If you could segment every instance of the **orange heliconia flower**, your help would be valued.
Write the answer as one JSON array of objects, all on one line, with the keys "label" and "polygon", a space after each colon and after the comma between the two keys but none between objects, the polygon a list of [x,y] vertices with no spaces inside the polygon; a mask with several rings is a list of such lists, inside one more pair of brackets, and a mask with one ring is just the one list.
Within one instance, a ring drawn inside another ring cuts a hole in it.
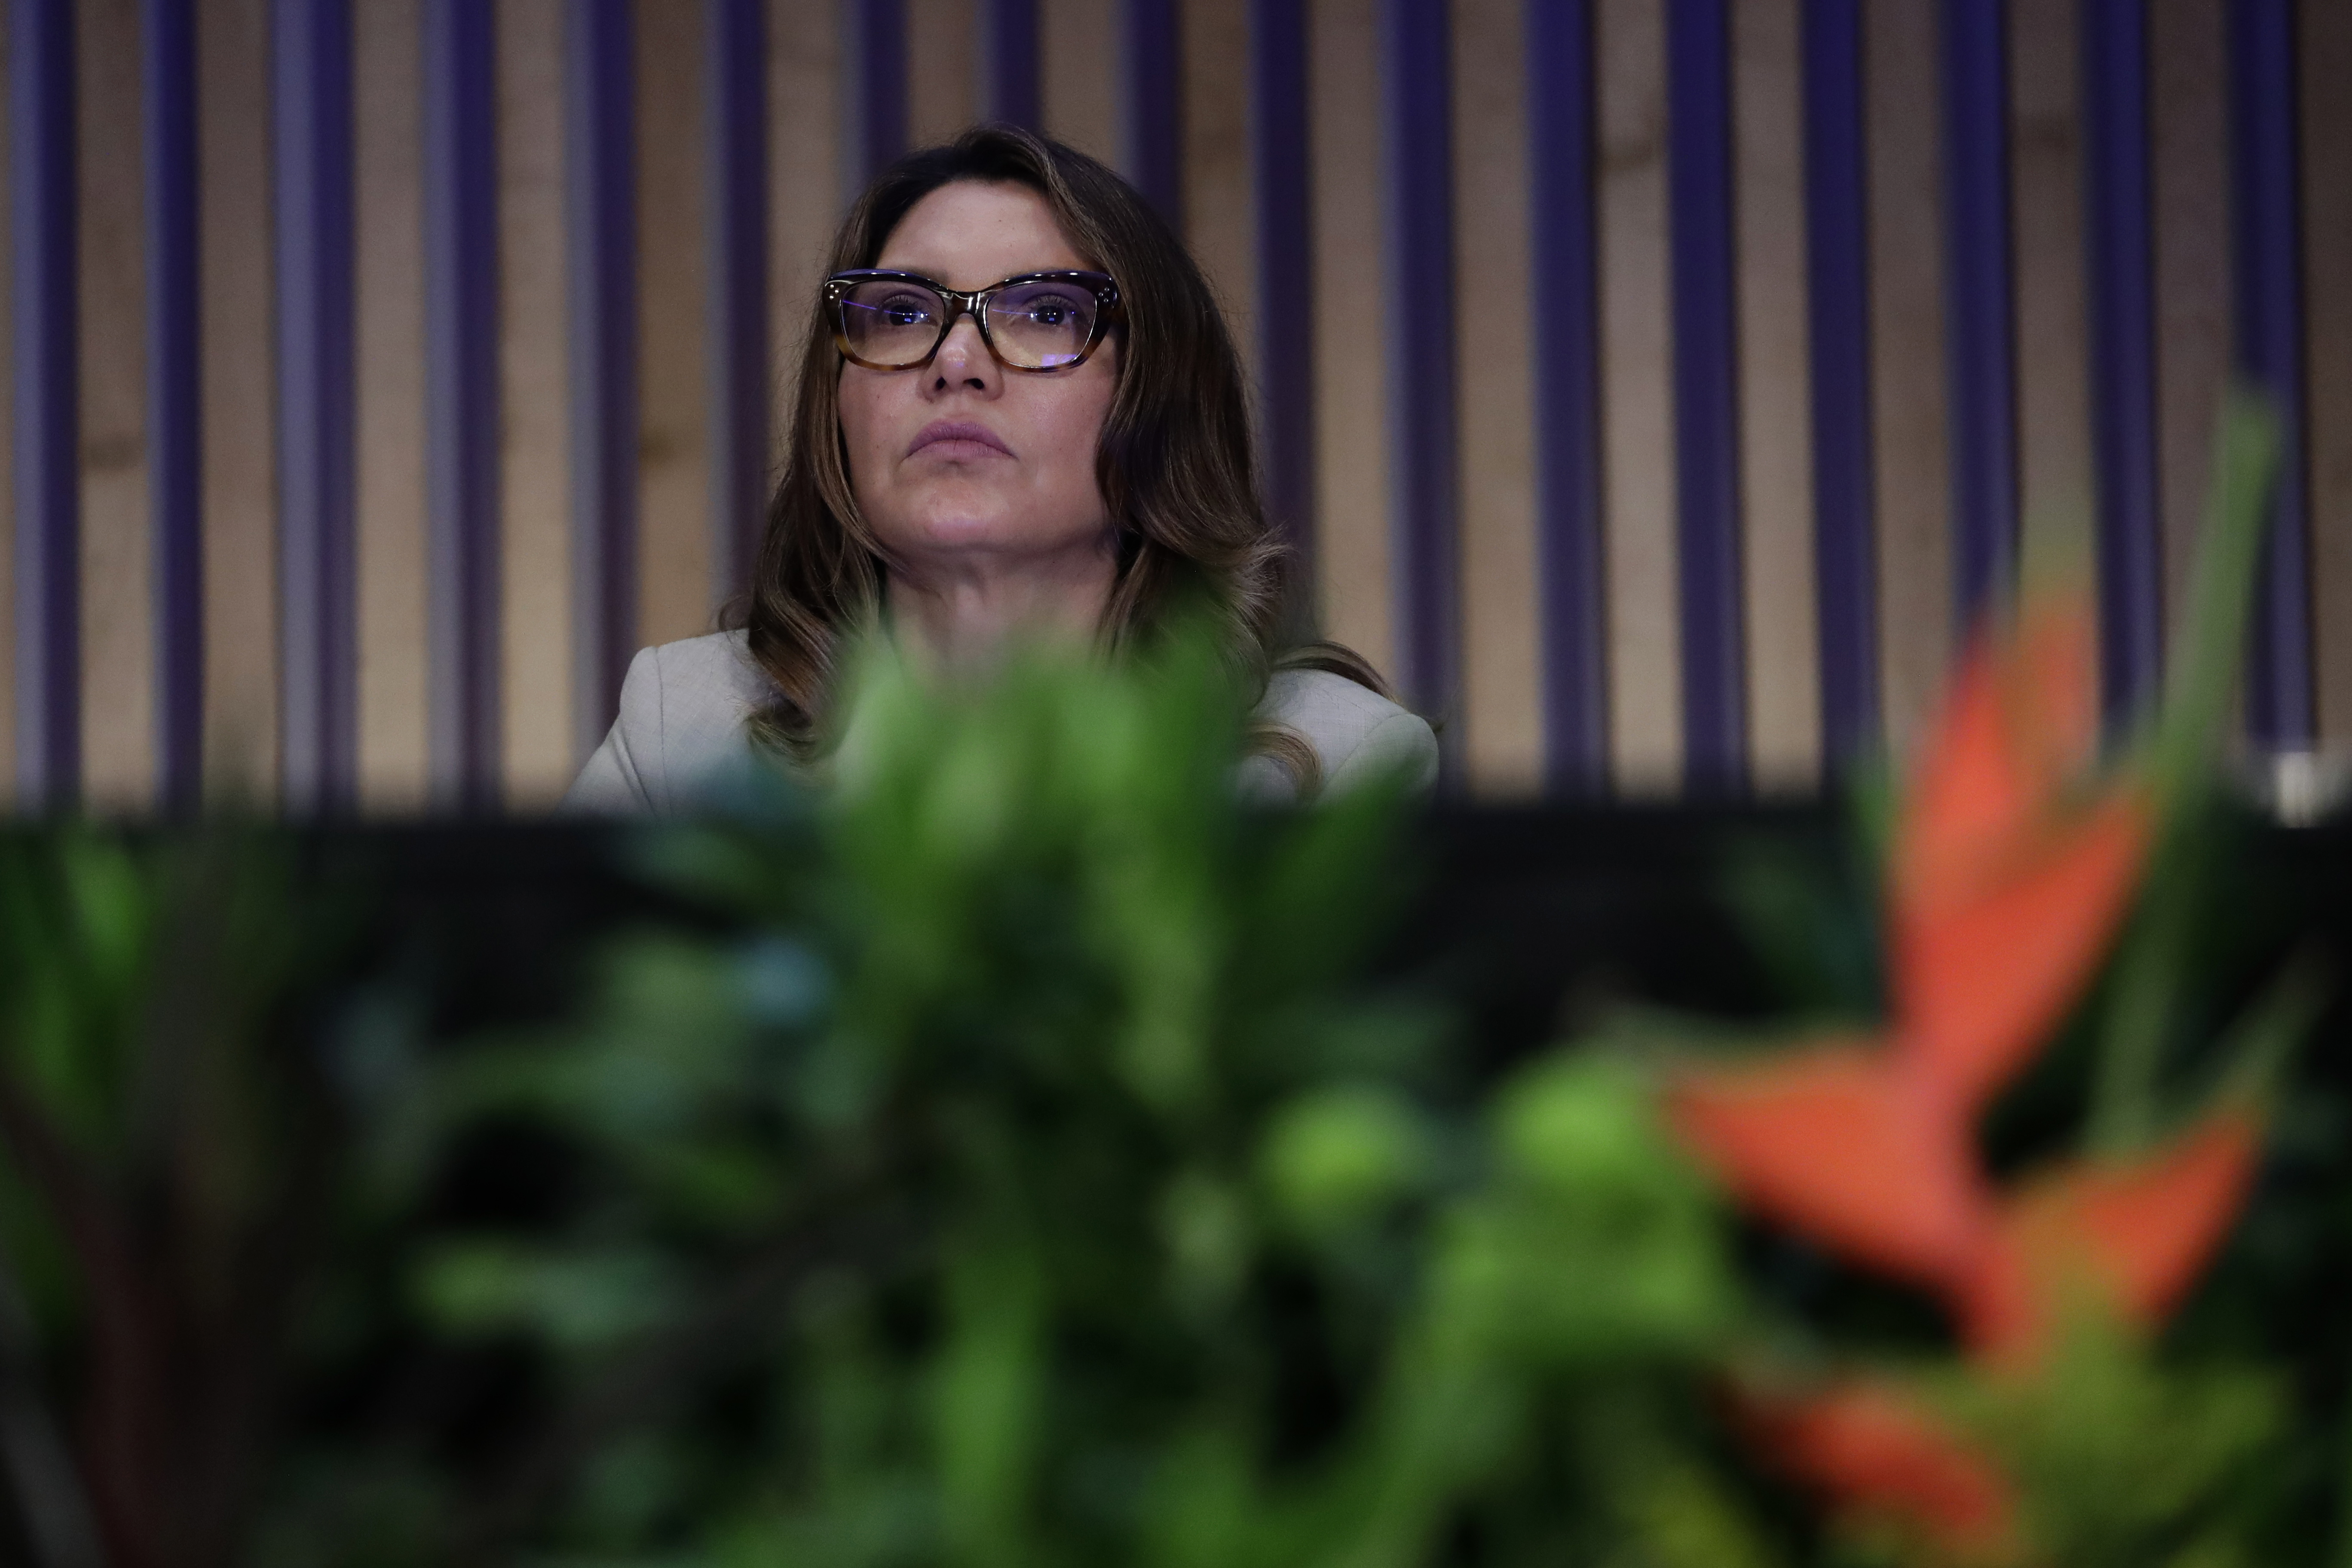
[{"label": "orange heliconia flower", "polygon": [[2057,1326],[2053,1319],[2070,1290],[2126,1321],[2149,1327],[2163,1321],[2187,1294],[2242,1206],[2259,1160],[2262,1127],[2249,1109],[2225,1105],[2162,1147],[2135,1160],[2086,1159],[2066,1164],[2026,1183],[2005,1203],[1992,1247],[1968,1283],[1960,1314],[1971,1350],[1996,1364],[2030,1364]]},{"label": "orange heliconia flower", "polygon": [[[1669,1110],[1682,1135],[1748,1205],[1849,1259],[1927,1288],[1945,1301],[1972,1352],[1991,1368],[2030,1369],[2047,1351],[2064,1307],[2084,1298],[2128,1322],[2154,1326],[2179,1301],[2225,1235],[2251,1182],[2259,1152],[2260,1123],[2242,1107],[2217,1111],[2168,1144],[2133,1161],[2087,1160],[2059,1167],[2003,1195],[1983,1172],[1974,1140],[1977,1115],[2038,1053],[2095,973],[2138,884],[2154,826],[2146,796],[2127,779],[2086,795],[2078,783],[2095,745],[2090,613],[2084,602],[2034,610],[2005,645],[1981,641],[1957,678],[1897,827],[1885,889],[1893,1019],[1879,1039],[1828,1041],[1771,1059],[1717,1063],[1680,1072],[1668,1087]],[[1819,1394],[1750,1402],[1790,1468],[1850,1509],[1888,1510],[1921,1524],[1949,1547],[1982,1541],[1998,1473],[1961,1441],[1886,1386],[1842,1384]]]},{"label": "orange heliconia flower", "polygon": [[1853,1377],[1797,1398],[1753,1390],[1734,1390],[1736,1414],[1759,1452],[1788,1477],[1831,1497],[1852,1523],[1894,1522],[1922,1531],[1949,1557],[1964,1561],[2001,1562],[2014,1557],[2018,1510],[2011,1485],[1993,1465],[1893,1384]]},{"label": "orange heliconia flower", "polygon": [[1832,1046],[1685,1075],[1674,1087],[1673,1109],[1679,1129],[1734,1184],[1742,1199],[1842,1255],[1931,1289],[1943,1290],[1969,1276],[1984,1247],[1991,1212],[1961,1125],[1883,1052],[1854,1046]]}]

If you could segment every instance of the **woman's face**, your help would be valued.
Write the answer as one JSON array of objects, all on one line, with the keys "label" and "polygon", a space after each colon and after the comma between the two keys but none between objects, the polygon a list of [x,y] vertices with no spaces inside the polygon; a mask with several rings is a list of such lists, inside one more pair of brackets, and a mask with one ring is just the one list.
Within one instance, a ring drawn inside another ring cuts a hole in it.
[{"label": "woman's face", "polygon": [[[837,400],[852,487],[862,512],[886,549],[917,571],[964,556],[1047,556],[1107,543],[1109,521],[1095,478],[1097,440],[1114,393],[1118,344],[1108,340],[1075,368],[1040,374],[1008,372],[994,361],[970,314],[961,315],[928,365],[890,373],[842,363]],[[1023,185],[959,182],[937,189],[914,205],[889,237],[875,265],[918,274],[959,290],[977,290],[1020,273],[1087,267],[1062,234],[1043,197]]]}]

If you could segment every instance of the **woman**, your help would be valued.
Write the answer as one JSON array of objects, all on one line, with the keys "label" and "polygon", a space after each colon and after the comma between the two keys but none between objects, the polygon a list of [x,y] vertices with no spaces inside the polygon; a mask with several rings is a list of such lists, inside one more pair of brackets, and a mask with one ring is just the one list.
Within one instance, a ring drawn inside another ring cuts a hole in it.
[{"label": "woman", "polygon": [[617,721],[565,798],[581,810],[678,812],[761,743],[804,765],[820,760],[846,721],[830,710],[845,640],[878,618],[902,658],[941,679],[984,670],[1010,636],[1087,637],[1112,655],[1147,644],[1179,608],[1204,605],[1237,669],[1261,687],[1243,786],[1273,798],[1305,798],[1391,771],[1433,781],[1438,753],[1428,724],[1386,699],[1368,665],[1331,644],[1279,651],[1286,560],[1256,498],[1240,365],[1212,294],[1184,249],[1130,186],[1092,159],[1016,129],[987,127],[900,161],[857,202],[836,241],[800,376],[791,458],[771,506],[741,628],[640,651],[626,675]]}]

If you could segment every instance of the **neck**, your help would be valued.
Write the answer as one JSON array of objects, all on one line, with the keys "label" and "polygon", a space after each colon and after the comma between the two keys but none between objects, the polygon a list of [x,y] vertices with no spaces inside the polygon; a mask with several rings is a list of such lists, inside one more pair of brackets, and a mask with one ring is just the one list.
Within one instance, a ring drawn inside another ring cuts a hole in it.
[{"label": "neck", "polygon": [[1099,626],[1116,580],[1116,558],[1108,538],[1050,555],[1024,554],[1015,559],[980,553],[888,572],[887,591],[893,640],[915,665],[927,672],[952,677],[987,673],[1014,638],[1079,642],[1091,637]]}]

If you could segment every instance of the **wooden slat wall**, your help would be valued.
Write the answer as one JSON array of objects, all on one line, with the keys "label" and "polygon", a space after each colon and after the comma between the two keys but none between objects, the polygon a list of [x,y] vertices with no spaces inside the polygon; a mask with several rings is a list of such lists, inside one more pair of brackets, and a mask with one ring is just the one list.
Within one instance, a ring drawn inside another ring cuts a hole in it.
[{"label": "wooden slat wall", "polygon": [[1455,273],[1460,298],[1456,363],[1460,416],[1462,634],[1464,647],[1463,757],[1484,788],[1496,794],[1533,794],[1540,787],[1543,764],[1532,419],[1535,377],[1549,369],[1543,346],[1505,325],[1527,317],[1495,302],[1525,300],[1530,288],[1527,84],[1521,9],[1513,0],[1454,0]]},{"label": "wooden slat wall", "polygon": [[356,522],[359,568],[359,778],[362,805],[375,811],[414,810],[425,804],[427,771],[427,645],[425,409],[425,296],[422,216],[420,5],[417,0],[370,0],[353,9],[357,244],[358,466]]},{"label": "wooden slat wall", "polygon": [[1914,747],[1951,650],[1952,563],[1949,544],[1949,442],[1945,418],[1942,168],[1937,72],[1937,16],[1934,0],[1877,0],[1864,10],[1864,48],[1874,428],[1876,445],[1881,693],[1885,738],[1895,755]]},{"label": "wooden slat wall", "polygon": [[1612,774],[1619,790],[1633,793],[1671,793],[1682,775],[1682,709],[1675,592],[1676,553],[1665,154],[1664,0],[1601,0],[1597,6],[1599,167],[1595,199],[1600,223],[1603,497]]},{"label": "wooden slat wall", "polygon": [[[1326,631],[1393,669],[1389,297],[1381,0],[1307,0],[1310,260],[1291,300],[1260,299],[1250,51],[1255,0],[1180,0],[1176,71],[1182,226],[1255,369],[1261,311],[1280,306],[1309,312],[1316,616]],[[1544,280],[1531,276],[1526,7],[1541,0],[1450,0],[1462,693],[1449,743],[1471,788],[1495,795],[1539,787],[1545,753],[1533,433],[1547,346],[1507,330]],[[1609,775],[1632,794],[1678,788],[1684,763],[1669,227],[1668,0],[1593,0],[1594,121]],[[1758,789],[1808,788],[1822,777],[1801,0],[1736,0],[1729,5],[1747,768]],[[268,0],[198,0],[205,770],[215,795],[275,789],[277,647]],[[582,746],[572,712],[564,24],[575,0],[497,0],[502,794],[509,805],[543,806],[568,781]],[[1871,403],[1879,696],[1887,742],[1899,752],[1916,742],[1960,628],[1954,626],[1940,0],[1864,0]],[[84,796],[136,809],[155,798],[139,0],[86,0],[76,7]],[[424,801],[427,769],[420,0],[352,0],[357,196],[359,779],[362,805],[404,811]],[[639,641],[682,637],[713,623],[711,342],[705,311],[711,216],[704,0],[634,0]],[[2081,47],[2075,0],[2006,0],[2019,487],[2027,561],[2087,561],[2094,482]],[[2225,16],[2231,0],[2147,0],[2160,521],[2168,616],[2181,601],[2208,480],[2207,442],[2233,353]],[[2352,275],[2352,7],[2300,0],[2308,469],[2318,734],[2352,747],[2352,301],[2332,280]],[[765,214],[777,462],[812,292],[847,190],[845,73],[856,0],[767,0],[768,185]],[[1126,98],[1128,0],[1037,0],[1043,116],[1049,132],[1121,166],[1133,155]],[[908,133],[915,145],[951,135],[987,102],[989,0],[903,0]],[[0,753],[14,746],[14,682],[0,681]],[[14,614],[0,552],[0,619]]]},{"label": "wooden slat wall", "polygon": [[1315,332],[1317,552],[1320,621],[1325,633],[1360,650],[1384,668],[1393,668],[1388,516],[1389,477],[1384,335],[1376,329],[1387,295],[1382,259],[1377,20],[1373,0],[1314,0],[1309,15]]},{"label": "wooden slat wall", "polygon": [[2301,78],[2305,117],[2303,191],[2305,251],[2311,521],[2315,574],[2315,627],[2318,672],[2318,735],[2324,747],[2352,747],[2352,301],[2344,282],[2352,279],[2352,103],[2344,88],[2352,79],[2352,8],[2336,0],[2305,0],[2301,9]]},{"label": "wooden slat wall", "polygon": [[1745,0],[1734,8],[1733,25],[1742,473],[1749,763],[1757,786],[1767,791],[1801,791],[1815,785],[1821,773],[1822,734],[1813,550],[1812,442],[1803,164],[1801,0]]},{"label": "wooden slat wall", "polygon": [[79,217],[82,725],[86,797],[100,810],[135,805],[144,799],[153,771],[153,697],[148,539],[149,491],[144,432],[146,386],[143,164],[138,113],[141,57],[137,0],[90,0],[75,7]]}]

